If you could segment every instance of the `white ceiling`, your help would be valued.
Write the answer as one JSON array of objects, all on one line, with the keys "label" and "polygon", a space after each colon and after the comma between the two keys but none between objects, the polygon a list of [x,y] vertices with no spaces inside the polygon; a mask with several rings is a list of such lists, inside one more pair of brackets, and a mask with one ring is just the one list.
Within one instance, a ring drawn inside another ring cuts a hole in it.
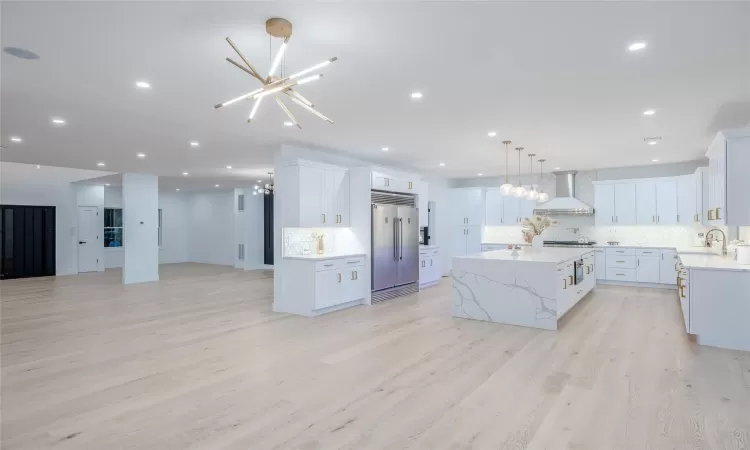
[{"label": "white ceiling", "polygon": [[[330,148],[363,158],[453,177],[500,174],[503,170],[502,138],[548,159],[546,168],[585,169],[649,164],[656,157],[661,163],[699,159],[716,130],[750,123],[750,2],[726,3],[580,2],[570,3],[362,2],[344,3],[52,2],[3,2],[2,7],[2,44],[30,49],[42,57],[30,62],[2,53],[2,161],[97,169],[96,161],[106,161],[106,170],[144,172],[178,178],[184,170],[203,183],[246,184],[272,167],[272,152],[282,143]],[[273,16],[285,17],[295,24],[286,62],[292,72],[336,55],[340,60],[324,69],[324,79],[298,88],[337,124],[330,125],[300,109],[293,110],[304,129],[283,127],[284,114],[272,101],[265,101],[253,125],[245,122],[251,103],[243,102],[215,111],[213,105],[256,88],[258,82],[223,60],[235,56],[223,38],[230,35],[260,72],[267,71],[270,59],[264,21]],[[635,39],[648,41],[648,47],[640,53],[629,53],[625,47]],[[642,142],[647,135],[664,138],[656,147]],[[52,115],[66,118],[64,128],[50,125]],[[136,79],[151,82],[151,90],[135,89]],[[413,89],[425,93],[418,103],[409,98]],[[648,107],[658,111],[650,118],[641,114]],[[25,140],[20,144],[8,141],[15,134]],[[188,146],[191,140],[201,141],[198,149]],[[137,151],[147,153],[145,160],[135,158]],[[486,136],[489,130],[498,131],[495,139]],[[524,157],[522,171],[528,171],[528,158]]]}]

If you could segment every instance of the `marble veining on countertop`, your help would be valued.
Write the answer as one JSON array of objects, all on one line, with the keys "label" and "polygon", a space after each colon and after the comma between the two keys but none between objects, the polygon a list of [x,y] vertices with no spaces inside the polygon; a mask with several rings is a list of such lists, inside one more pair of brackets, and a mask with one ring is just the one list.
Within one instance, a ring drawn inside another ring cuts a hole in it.
[{"label": "marble veining on countertop", "polygon": [[295,255],[283,256],[284,259],[290,259],[313,260],[319,260],[338,259],[352,257],[361,257],[366,255],[363,253],[330,254],[326,254],[320,255],[314,253],[313,254],[301,255]]},{"label": "marble veining on countertop", "polygon": [[680,261],[684,267],[692,269],[724,270],[737,271],[743,271],[750,272],[750,265],[741,264],[732,258],[728,256],[697,254],[679,254]]},{"label": "marble veining on countertop", "polygon": [[539,249],[529,248],[518,251],[517,257],[513,255],[511,250],[504,249],[454,257],[454,259],[492,260],[505,261],[531,262],[546,263],[558,263],[581,257],[584,254],[592,252],[591,248],[553,248],[547,247]]}]

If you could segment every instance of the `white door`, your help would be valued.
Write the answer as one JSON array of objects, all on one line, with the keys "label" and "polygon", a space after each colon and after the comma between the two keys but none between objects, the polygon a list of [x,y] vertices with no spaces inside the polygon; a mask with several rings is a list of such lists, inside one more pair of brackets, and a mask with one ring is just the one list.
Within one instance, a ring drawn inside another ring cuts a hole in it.
[{"label": "white door", "polygon": [[619,184],[615,184],[615,223],[618,225],[633,225],[637,223],[636,208],[636,196],[634,183],[621,183]]},{"label": "white door", "polygon": [[485,225],[490,226],[499,226],[504,225],[503,208],[504,197],[499,189],[488,189],[486,193],[485,206]]},{"label": "white door", "polygon": [[610,184],[604,185],[595,185],[595,197],[594,201],[595,211],[595,223],[598,225],[609,225],[614,224],[615,208],[615,198],[614,185]]},{"label": "white door", "polygon": [[666,225],[672,225],[677,224],[677,187],[675,181],[663,181],[656,183],[656,191],[657,209],[656,213],[657,217],[657,224]]},{"label": "white door", "polygon": [[503,197],[503,221],[504,225],[518,225],[519,200],[518,198],[510,196]]},{"label": "white door", "polygon": [[637,282],[659,283],[660,279],[660,259],[656,257],[637,257]]},{"label": "white door", "polygon": [[335,222],[330,216],[326,214],[325,205],[325,172],[322,168],[302,166],[298,166],[300,189],[299,195],[300,213],[300,227],[314,227],[324,225],[331,225]]},{"label": "white door", "polygon": [[697,183],[695,174],[683,176],[677,178],[677,223],[682,224],[690,224],[697,221],[697,215],[698,211],[697,206],[696,187]]},{"label": "white door", "polygon": [[466,253],[471,254],[481,253],[481,227],[467,227],[466,244]]},{"label": "white door", "polygon": [[92,272],[98,270],[98,260],[99,246],[104,246],[99,239],[99,228],[98,207],[88,207],[80,206],[78,212],[78,272]]},{"label": "white door", "polygon": [[652,225],[657,223],[657,206],[656,187],[654,182],[644,182],[640,183],[636,183],[636,215],[637,223],[641,225]]}]

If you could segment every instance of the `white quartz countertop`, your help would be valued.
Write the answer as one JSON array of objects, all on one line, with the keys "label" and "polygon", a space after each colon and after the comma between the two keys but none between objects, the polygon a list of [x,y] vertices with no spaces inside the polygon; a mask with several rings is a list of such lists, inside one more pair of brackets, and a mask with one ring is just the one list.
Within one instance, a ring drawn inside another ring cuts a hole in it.
[{"label": "white quartz countertop", "polygon": [[502,242],[494,242],[484,241],[480,244],[483,245],[515,245],[526,246],[530,246],[531,244],[524,242],[512,242],[508,241]]},{"label": "white quartz countertop", "polygon": [[579,258],[583,255],[593,250],[586,248],[552,248],[548,247],[539,249],[528,248],[518,251],[518,256],[513,256],[511,250],[499,250],[454,257],[454,260],[470,259],[477,260],[495,260],[525,262],[550,263],[561,263],[575,258]]},{"label": "white quartz countertop", "polygon": [[735,260],[730,257],[726,257],[719,255],[687,254],[680,253],[679,256],[681,262],[684,267],[692,269],[722,270],[741,271],[750,272],[750,265],[746,265],[740,264]]},{"label": "white quartz countertop", "polygon": [[684,246],[645,244],[626,244],[622,243],[618,245],[598,244],[593,245],[596,248],[624,248],[647,249],[671,249],[675,250],[679,253],[692,254],[703,254],[710,255],[719,253],[721,249],[712,248],[701,246]]},{"label": "white quartz countertop", "polygon": [[295,255],[283,256],[284,259],[290,259],[313,260],[321,260],[338,259],[352,257],[361,257],[366,255],[363,253],[348,253],[344,254],[325,254],[321,255],[315,254],[299,255]]},{"label": "white quartz countertop", "polygon": [[438,249],[441,247],[438,245],[419,245],[419,249],[422,250],[431,250]]}]

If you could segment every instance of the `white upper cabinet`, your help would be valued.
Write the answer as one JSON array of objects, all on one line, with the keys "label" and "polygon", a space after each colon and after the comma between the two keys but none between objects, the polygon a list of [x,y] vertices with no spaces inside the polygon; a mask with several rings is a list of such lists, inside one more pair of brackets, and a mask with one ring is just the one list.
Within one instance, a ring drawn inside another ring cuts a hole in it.
[{"label": "white upper cabinet", "polygon": [[519,221],[518,219],[519,215],[519,199],[515,197],[511,196],[506,196],[503,200],[503,223],[506,225],[518,225]]},{"label": "white upper cabinet", "polygon": [[451,189],[451,213],[453,225],[460,227],[463,226],[479,226],[483,224],[485,215],[484,194],[482,188],[458,188],[456,189]]},{"label": "white upper cabinet", "polygon": [[595,214],[595,223],[598,225],[611,225],[615,223],[615,189],[614,184],[597,184],[594,186],[595,194],[594,204]]},{"label": "white upper cabinet", "polygon": [[504,217],[503,213],[504,201],[504,197],[498,187],[486,190],[485,203],[485,225],[490,226],[500,226],[504,225]]},{"label": "white upper cabinet", "polygon": [[657,223],[657,204],[656,183],[652,182],[644,182],[640,183],[635,183],[636,195],[635,203],[636,207],[637,224],[642,225],[652,225]]},{"label": "white upper cabinet", "polygon": [[678,206],[677,191],[677,185],[675,180],[669,180],[665,181],[660,181],[655,183],[657,208],[656,213],[656,223],[662,225],[672,225],[677,224],[677,210]]},{"label": "white upper cabinet", "polygon": [[636,204],[636,194],[635,185],[632,183],[616,183],[614,191],[615,191],[615,224],[620,225],[633,225],[637,223]]},{"label": "white upper cabinet", "polygon": [[290,189],[290,195],[286,196],[282,206],[284,226],[301,228],[349,226],[350,196],[350,188],[348,171],[344,168],[301,163],[284,167],[282,177],[283,189]]},{"label": "white upper cabinet", "polygon": [[677,184],[677,224],[692,224],[698,221],[698,197],[700,194],[700,184],[697,180],[698,176],[695,174],[677,177],[676,186]]},{"label": "white upper cabinet", "polygon": [[373,171],[371,183],[372,189],[393,192],[417,194],[419,189],[419,181],[416,177],[390,174],[382,172]]},{"label": "white upper cabinet", "polygon": [[708,205],[703,205],[709,225],[716,226],[745,226],[750,225],[750,202],[748,198],[750,191],[750,176],[748,176],[748,167],[750,167],[750,127],[719,132],[710,146],[706,155],[709,159],[708,178]]},{"label": "white upper cabinet", "polygon": [[708,222],[705,205],[708,205],[708,188],[709,180],[707,167],[702,167],[697,169],[694,174],[695,180],[696,210],[696,222],[708,226]]},{"label": "white upper cabinet", "polygon": [[533,216],[533,211],[536,206],[536,201],[533,201],[525,199],[519,199],[518,204],[518,208],[519,224],[522,223],[525,218]]},{"label": "white upper cabinet", "polygon": [[419,227],[424,227],[428,226],[429,214],[429,208],[428,204],[429,200],[429,187],[428,183],[420,181],[421,182],[417,182],[417,197],[418,195],[417,203],[419,211]]}]

